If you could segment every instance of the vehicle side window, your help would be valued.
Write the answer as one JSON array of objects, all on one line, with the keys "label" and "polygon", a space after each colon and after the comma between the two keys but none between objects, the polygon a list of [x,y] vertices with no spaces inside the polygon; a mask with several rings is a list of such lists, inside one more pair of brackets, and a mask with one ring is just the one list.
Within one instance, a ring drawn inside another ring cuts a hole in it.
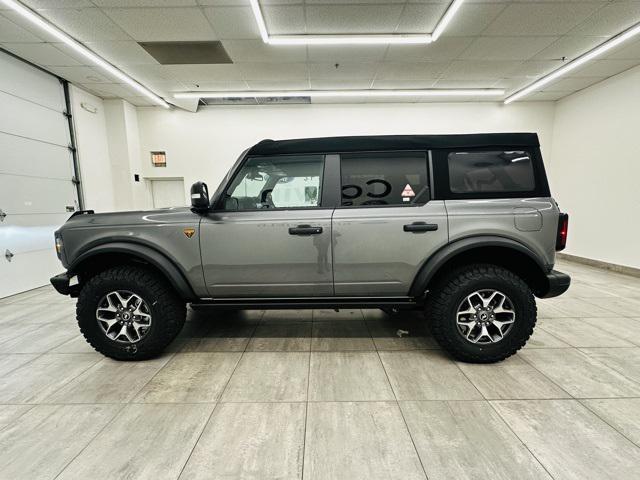
[{"label": "vehicle side window", "polygon": [[256,157],[249,158],[244,164],[228,188],[224,200],[224,210],[250,210],[270,208],[308,208],[320,206],[322,180],[324,165],[324,155],[282,155],[280,156]]},{"label": "vehicle side window", "polygon": [[533,196],[544,196],[545,187],[540,180],[539,165],[533,152],[520,148],[490,148],[486,149],[433,151],[437,198],[463,199],[467,198],[474,199],[508,197],[514,198]]},{"label": "vehicle side window", "polygon": [[341,206],[368,206],[373,205],[386,206],[405,206],[425,203],[429,197],[429,192],[427,172],[427,161],[425,152],[386,152],[382,153],[341,154]]},{"label": "vehicle side window", "polygon": [[535,190],[535,180],[531,157],[528,152],[520,150],[517,151],[450,152],[448,156],[449,182],[451,192],[456,193],[491,192],[523,192]]}]

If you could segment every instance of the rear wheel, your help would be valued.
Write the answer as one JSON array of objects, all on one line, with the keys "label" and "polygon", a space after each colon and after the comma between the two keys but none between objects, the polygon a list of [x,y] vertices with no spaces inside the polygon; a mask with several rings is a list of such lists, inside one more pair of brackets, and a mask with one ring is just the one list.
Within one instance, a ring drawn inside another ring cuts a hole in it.
[{"label": "rear wheel", "polygon": [[519,277],[507,269],[498,266],[485,264],[477,264],[455,270],[439,282],[430,294],[426,312],[431,322],[434,336],[441,346],[457,359],[468,362],[481,363],[490,363],[502,360],[512,355],[525,345],[532,333],[536,322],[537,313],[534,295],[526,283]]},{"label": "rear wheel", "polygon": [[119,360],[142,360],[158,356],[177,335],[184,325],[186,313],[185,303],[181,301],[163,277],[151,270],[135,266],[117,266],[99,273],[88,280],[83,286],[79,294],[76,312],[80,329],[88,342],[94,349],[107,356]]}]

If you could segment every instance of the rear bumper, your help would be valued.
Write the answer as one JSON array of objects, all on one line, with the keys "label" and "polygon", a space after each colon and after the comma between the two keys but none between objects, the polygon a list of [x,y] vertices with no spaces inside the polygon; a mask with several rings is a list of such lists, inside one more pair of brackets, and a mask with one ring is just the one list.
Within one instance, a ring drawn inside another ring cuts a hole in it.
[{"label": "rear bumper", "polygon": [[70,280],[74,277],[66,272],[55,276],[50,279],[51,283],[55,289],[57,291],[61,294],[66,295],[73,297],[77,297],[79,289],[79,286],[77,282],[72,285]]},{"label": "rear bumper", "polygon": [[571,283],[571,277],[568,275],[558,271],[553,270],[547,274],[548,290],[539,298],[550,298],[558,296],[562,294],[567,291]]}]

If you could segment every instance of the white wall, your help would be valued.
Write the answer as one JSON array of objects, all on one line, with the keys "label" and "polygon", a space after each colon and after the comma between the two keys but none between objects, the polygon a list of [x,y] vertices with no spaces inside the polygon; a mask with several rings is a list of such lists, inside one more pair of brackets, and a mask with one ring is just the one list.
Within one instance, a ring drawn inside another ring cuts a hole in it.
[{"label": "white wall", "polygon": [[[76,136],[76,145],[78,154],[84,199],[85,203],[84,208],[101,212],[116,210],[113,186],[105,117],[105,110],[103,100],[77,87],[70,86],[70,92],[74,125]],[[96,109],[95,114],[82,107],[83,102],[88,109]]]},{"label": "white wall", "polygon": [[[196,114],[176,109],[170,111],[151,107],[138,109],[138,123],[140,135],[140,156],[142,160],[142,171],[145,176],[184,177],[186,190],[196,180],[205,180],[212,192],[242,151],[265,138],[275,139],[340,135],[471,133],[511,131],[516,132],[539,132],[543,153],[550,157],[554,106],[550,101],[505,106],[494,103],[459,103],[316,105],[203,107]],[[155,168],[151,166],[150,151],[163,150],[167,152],[167,168]]]},{"label": "white wall", "polygon": [[570,223],[567,253],[617,264],[640,268],[640,66],[630,70],[564,99],[557,103],[554,125],[551,174],[553,192],[562,209],[570,213]]}]

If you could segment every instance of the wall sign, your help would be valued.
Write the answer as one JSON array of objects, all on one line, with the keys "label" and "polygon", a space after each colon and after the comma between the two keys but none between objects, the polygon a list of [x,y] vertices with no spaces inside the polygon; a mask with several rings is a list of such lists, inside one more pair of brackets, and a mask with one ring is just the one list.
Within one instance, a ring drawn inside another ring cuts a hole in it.
[{"label": "wall sign", "polygon": [[166,152],[162,151],[151,151],[151,157],[152,165],[155,167],[166,167]]}]

